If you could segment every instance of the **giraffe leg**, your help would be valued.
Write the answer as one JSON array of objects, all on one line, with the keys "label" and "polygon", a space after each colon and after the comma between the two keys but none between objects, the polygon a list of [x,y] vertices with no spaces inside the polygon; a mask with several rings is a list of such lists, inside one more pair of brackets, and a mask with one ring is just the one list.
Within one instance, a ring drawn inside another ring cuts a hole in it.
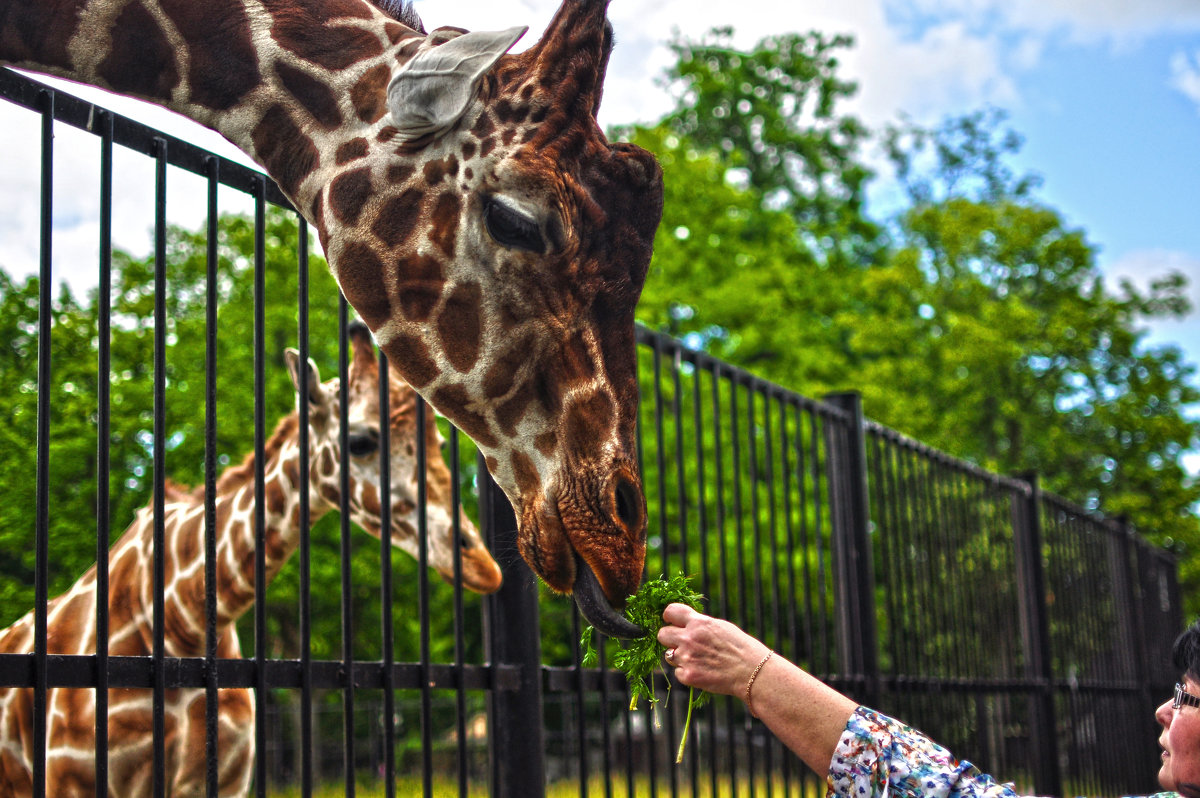
[{"label": "giraffe leg", "polygon": [[[218,693],[218,735],[217,744],[218,792],[220,796],[243,796],[248,794],[253,770],[253,741],[254,709],[250,691],[243,689],[224,689]],[[190,691],[179,700],[180,734],[177,740],[179,767],[172,781],[171,795],[180,798],[195,796],[201,798],[207,794],[207,761],[206,720],[207,698],[202,690]]]}]

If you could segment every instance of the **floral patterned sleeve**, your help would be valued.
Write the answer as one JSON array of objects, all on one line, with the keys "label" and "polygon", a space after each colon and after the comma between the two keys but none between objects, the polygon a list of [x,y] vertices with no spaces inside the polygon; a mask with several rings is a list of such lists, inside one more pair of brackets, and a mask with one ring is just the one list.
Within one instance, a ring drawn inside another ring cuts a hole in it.
[{"label": "floral patterned sleeve", "polygon": [[999,784],[967,761],[958,762],[950,752],[921,733],[887,716],[865,707],[859,707],[851,717],[835,751],[827,781],[827,798],[883,798],[888,795],[927,798],[1017,798],[1012,784]]},{"label": "floral patterned sleeve", "polygon": [[[835,751],[827,780],[827,798],[887,798],[891,796],[910,798],[1018,798],[1013,785],[998,783],[969,762],[956,760],[950,752],[921,733],[881,713],[860,706],[851,717]],[[1177,793],[1159,793],[1149,798],[1181,798]]]}]

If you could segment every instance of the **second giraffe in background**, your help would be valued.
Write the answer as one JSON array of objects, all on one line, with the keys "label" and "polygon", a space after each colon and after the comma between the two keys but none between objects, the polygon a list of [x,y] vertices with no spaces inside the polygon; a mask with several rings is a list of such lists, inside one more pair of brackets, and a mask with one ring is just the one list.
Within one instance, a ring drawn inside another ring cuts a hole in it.
[{"label": "second giraffe in background", "polygon": [[[455,548],[460,550],[463,585],[480,594],[498,589],[502,575],[473,524],[453,505],[451,474],[438,454],[442,440],[430,409],[394,371],[389,376],[389,419],[380,419],[378,359],[367,328],[355,323],[349,330],[353,353],[348,376],[348,496],[341,496],[341,418],[338,379],[321,384],[315,363],[303,364],[294,349],[285,355],[300,400],[308,404],[310,456],[308,474],[310,523],[336,508],[347,507],[353,521],[372,535],[381,536],[379,449],[382,423],[387,422],[390,460],[391,542],[400,549],[418,556],[418,502],[417,413],[426,413],[427,562],[449,581],[453,580]],[[164,639],[168,657],[197,657],[205,655],[205,506],[203,493],[169,486],[164,511],[165,542]],[[255,602],[255,461],[254,455],[223,472],[215,487],[218,658],[241,658],[235,623]],[[153,511],[144,508],[110,552],[109,653],[114,656],[150,656],[153,643]],[[46,794],[62,798],[95,795],[95,689],[58,687],[47,690]],[[281,420],[263,450],[266,579],[271,581],[300,543],[300,415],[297,410]],[[115,688],[109,692],[109,794],[131,797],[152,794],[152,690]],[[168,689],[164,714],[167,794],[203,795],[206,773],[204,688]],[[249,790],[254,758],[254,705],[250,689],[221,689],[219,696],[219,795],[244,796]],[[34,691],[30,687],[0,689],[0,796],[31,794]],[[68,592],[50,602],[48,610],[48,653],[86,656],[96,652],[97,570],[94,565]],[[0,653],[33,652],[34,615],[32,611],[0,634]],[[300,368],[308,367],[307,396],[299,396]]]}]

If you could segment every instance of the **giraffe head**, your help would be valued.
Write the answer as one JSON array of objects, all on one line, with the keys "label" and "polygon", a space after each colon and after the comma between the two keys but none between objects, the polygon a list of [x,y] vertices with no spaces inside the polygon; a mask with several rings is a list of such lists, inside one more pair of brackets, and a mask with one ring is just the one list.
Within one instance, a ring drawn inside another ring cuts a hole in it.
[{"label": "giraffe head", "polygon": [[[416,558],[419,554],[419,511],[418,500],[417,413],[425,413],[427,561],[446,581],[453,583],[455,548],[461,553],[462,585],[476,593],[491,593],[501,585],[501,572],[469,518],[454,506],[450,471],[439,454],[443,441],[431,410],[401,378],[389,368],[387,436],[389,442],[391,543]],[[361,324],[350,325],[352,353],[348,376],[348,422],[349,504],[352,521],[377,538],[382,534],[380,447],[383,440],[378,361],[367,329]],[[307,395],[310,435],[310,484],[315,500],[337,508],[341,498],[341,420],[338,378],[322,384],[315,363],[308,361]],[[287,349],[285,358],[300,400],[300,358],[295,349]],[[454,514],[458,511],[459,527],[455,535]]]},{"label": "giraffe head", "polygon": [[637,405],[634,310],[643,285],[662,208],[662,172],[651,154],[630,144],[608,142],[596,119],[612,38],[604,0],[565,0],[540,41],[522,54],[506,54],[524,29],[485,34],[443,29],[400,37],[378,121],[311,199],[314,218],[339,285],[405,379],[480,446],[493,477],[515,507],[520,553],[553,590],[573,594],[588,621],[610,635],[637,636],[643,632],[615,612],[642,581],[647,516],[634,443]]}]

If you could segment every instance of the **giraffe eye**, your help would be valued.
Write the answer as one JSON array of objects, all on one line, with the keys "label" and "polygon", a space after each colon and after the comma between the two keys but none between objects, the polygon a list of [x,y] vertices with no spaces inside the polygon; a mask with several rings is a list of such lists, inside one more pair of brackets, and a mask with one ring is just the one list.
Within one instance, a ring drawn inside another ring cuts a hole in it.
[{"label": "giraffe eye", "polygon": [[485,201],[484,214],[485,222],[489,233],[496,242],[507,247],[526,250],[541,255],[546,249],[539,226],[534,219],[494,198],[490,198]]},{"label": "giraffe eye", "polygon": [[367,433],[353,433],[348,436],[348,450],[351,455],[357,457],[363,457],[374,453],[378,450],[379,444],[379,439],[378,434],[372,431]]}]

